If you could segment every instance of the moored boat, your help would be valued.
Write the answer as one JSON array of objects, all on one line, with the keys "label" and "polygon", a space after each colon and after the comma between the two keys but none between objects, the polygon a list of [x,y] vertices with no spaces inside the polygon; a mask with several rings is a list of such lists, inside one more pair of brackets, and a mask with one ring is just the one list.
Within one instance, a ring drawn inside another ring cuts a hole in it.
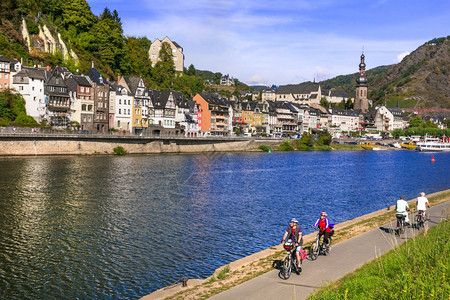
[{"label": "moored boat", "polygon": [[450,151],[450,138],[446,137],[439,138],[435,137],[425,137],[423,140],[417,143],[417,150],[425,152],[445,152]]},{"label": "moored boat", "polygon": [[417,146],[414,142],[407,142],[403,143],[400,143],[401,148],[407,149],[410,150],[415,150]]}]

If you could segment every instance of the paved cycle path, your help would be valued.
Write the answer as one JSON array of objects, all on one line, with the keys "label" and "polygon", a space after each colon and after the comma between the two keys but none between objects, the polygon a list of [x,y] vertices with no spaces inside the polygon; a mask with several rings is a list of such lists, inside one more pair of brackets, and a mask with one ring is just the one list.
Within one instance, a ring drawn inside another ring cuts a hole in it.
[{"label": "paved cycle path", "polygon": [[[395,222],[392,222],[370,231],[334,245],[329,256],[324,256],[320,255],[317,260],[313,261],[307,260],[303,260],[303,271],[299,276],[294,271],[288,280],[283,280],[278,277],[279,270],[274,270],[246,282],[210,298],[214,300],[231,299],[259,299],[305,299],[309,296],[322,285],[334,281],[355,270],[364,264],[389,251],[394,247],[415,236],[419,231],[412,228],[407,228],[404,234],[399,237],[394,235],[391,229],[395,228]],[[446,218],[450,209],[450,202],[446,202],[427,209],[427,213],[429,217],[428,226],[430,227],[434,226]],[[410,215],[410,222],[413,223],[412,220],[415,215]]]}]

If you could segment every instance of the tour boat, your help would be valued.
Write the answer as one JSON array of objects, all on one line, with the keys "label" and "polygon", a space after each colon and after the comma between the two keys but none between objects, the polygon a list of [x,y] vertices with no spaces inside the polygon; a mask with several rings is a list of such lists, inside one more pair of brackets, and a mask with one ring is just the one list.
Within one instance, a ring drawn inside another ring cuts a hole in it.
[{"label": "tour boat", "polygon": [[424,140],[417,143],[417,150],[426,152],[445,152],[450,151],[450,138],[444,136],[444,137],[440,138],[430,137],[425,137]]}]

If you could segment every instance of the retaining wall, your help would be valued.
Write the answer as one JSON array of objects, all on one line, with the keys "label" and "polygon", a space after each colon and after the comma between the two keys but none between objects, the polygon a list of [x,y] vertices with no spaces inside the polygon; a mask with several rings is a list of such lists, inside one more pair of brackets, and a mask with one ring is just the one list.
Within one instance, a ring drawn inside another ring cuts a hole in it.
[{"label": "retaining wall", "polygon": [[265,145],[272,146],[280,144],[280,140],[262,139],[220,138],[211,138],[153,137],[115,136],[73,135],[18,134],[9,134],[7,135],[0,135],[0,155],[14,156],[15,155],[79,155],[102,154],[112,154],[114,148],[121,146],[130,154],[184,153],[211,152],[250,151],[258,149],[259,145]]}]

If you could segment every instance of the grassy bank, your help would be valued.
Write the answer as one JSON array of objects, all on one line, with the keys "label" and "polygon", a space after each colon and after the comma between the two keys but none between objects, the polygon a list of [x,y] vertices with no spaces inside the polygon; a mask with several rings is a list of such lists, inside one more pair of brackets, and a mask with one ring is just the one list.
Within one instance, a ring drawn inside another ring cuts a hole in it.
[{"label": "grassy bank", "polygon": [[408,241],[377,259],[365,265],[356,271],[325,287],[308,299],[433,299],[449,299],[450,284],[449,279],[449,267],[450,245],[448,241],[449,221],[445,221],[429,230],[427,234]]}]

